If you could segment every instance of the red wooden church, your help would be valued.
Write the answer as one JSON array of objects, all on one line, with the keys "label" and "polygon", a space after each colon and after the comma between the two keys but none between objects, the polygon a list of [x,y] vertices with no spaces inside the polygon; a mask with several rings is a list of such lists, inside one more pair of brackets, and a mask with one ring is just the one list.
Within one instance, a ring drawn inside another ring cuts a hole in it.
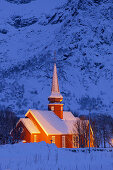
[{"label": "red wooden church", "polygon": [[[57,147],[61,148],[77,148],[82,146],[84,147],[88,147],[89,143],[88,136],[88,128],[89,130],[88,124],[89,126],[88,120],[80,120],[80,118],[74,116],[71,112],[67,111],[63,111],[63,106],[62,102],[63,98],[59,90],[59,87],[57,73],[56,64],[54,64],[54,70],[53,74],[52,87],[51,94],[48,98],[49,102],[47,111],[39,110],[31,110],[31,109],[25,114],[25,118],[20,118],[20,119],[17,123],[15,129],[12,130],[11,134],[15,139],[18,135],[18,137],[25,142],[29,143],[30,142],[37,142],[44,141],[47,143],[55,143]],[[91,141],[90,146],[93,147],[94,145],[93,132],[90,126],[90,131]],[[84,132],[83,129],[84,129],[83,124],[85,124],[86,129]],[[15,137],[15,131],[17,135]]]}]

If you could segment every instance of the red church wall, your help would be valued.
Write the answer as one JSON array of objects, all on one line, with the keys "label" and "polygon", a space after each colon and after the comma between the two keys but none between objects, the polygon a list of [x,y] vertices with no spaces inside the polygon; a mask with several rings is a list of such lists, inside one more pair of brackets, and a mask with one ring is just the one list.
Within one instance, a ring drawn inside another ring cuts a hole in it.
[{"label": "red church wall", "polygon": [[72,148],[73,146],[72,139],[72,135],[66,135],[66,148]]},{"label": "red church wall", "polygon": [[72,135],[66,135],[68,134],[64,135],[49,135],[49,139],[52,140],[52,136],[55,136],[55,143],[58,148],[62,148],[62,136],[65,136],[65,148],[72,148]]}]

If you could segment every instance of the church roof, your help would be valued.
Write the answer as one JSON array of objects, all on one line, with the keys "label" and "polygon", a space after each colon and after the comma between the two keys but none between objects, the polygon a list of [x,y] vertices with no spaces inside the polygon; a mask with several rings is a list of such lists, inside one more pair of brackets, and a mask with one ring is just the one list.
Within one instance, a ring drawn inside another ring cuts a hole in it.
[{"label": "church roof", "polygon": [[40,131],[38,129],[29,118],[20,118],[19,122],[17,123],[22,122],[27,129],[31,134],[36,133],[40,133]]},{"label": "church roof", "polygon": [[76,117],[70,112],[68,111],[63,111],[63,119],[66,120],[74,120],[75,121],[80,119]]},{"label": "church roof", "polygon": [[[26,114],[25,116],[27,116],[29,112],[30,112],[35,119],[47,135],[58,134],[73,134],[74,125],[77,120],[79,120],[79,118],[74,117],[71,112],[63,112],[64,118],[65,119],[60,119],[54,112],[50,111],[33,110],[29,110]],[[74,131],[75,133],[75,130]],[[77,131],[76,132],[77,134]]]}]

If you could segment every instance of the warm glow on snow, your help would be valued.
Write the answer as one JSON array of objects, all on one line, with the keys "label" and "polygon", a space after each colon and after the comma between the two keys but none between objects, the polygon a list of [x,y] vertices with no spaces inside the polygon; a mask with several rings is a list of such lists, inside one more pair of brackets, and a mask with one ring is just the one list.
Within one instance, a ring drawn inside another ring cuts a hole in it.
[{"label": "warm glow on snow", "polygon": [[111,139],[111,142],[113,146],[113,139]]}]

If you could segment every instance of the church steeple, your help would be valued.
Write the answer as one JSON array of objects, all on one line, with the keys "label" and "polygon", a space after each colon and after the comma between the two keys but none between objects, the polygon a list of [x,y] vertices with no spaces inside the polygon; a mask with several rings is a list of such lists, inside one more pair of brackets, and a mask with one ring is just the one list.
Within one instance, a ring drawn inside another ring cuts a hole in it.
[{"label": "church steeple", "polygon": [[56,62],[54,65],[53,77],[52,84],[52,91],[51,89],[52,93],[60,93],[59,89],[58,78],[57,73]]},{"label": "church steeple", "polygon": [[50,104],[48,104],[48,110],[52,110],[59,118],[63,119],[63,104],[59,103],[63,100],[63,97],[60,93],[59,87],[58,80],[57,72],[56,63],[54,65],[53,78],[52,83],[51,94],[48,98]]},{"label": "church steeple", "polygon": [[55,62],[54,67],[53,76],[52,85],[51,94],[48,99],[51,103],[56,102],[61,102],[63,99],[62,95],[60,93],[58,81],[57,71],[56,64]]}]

